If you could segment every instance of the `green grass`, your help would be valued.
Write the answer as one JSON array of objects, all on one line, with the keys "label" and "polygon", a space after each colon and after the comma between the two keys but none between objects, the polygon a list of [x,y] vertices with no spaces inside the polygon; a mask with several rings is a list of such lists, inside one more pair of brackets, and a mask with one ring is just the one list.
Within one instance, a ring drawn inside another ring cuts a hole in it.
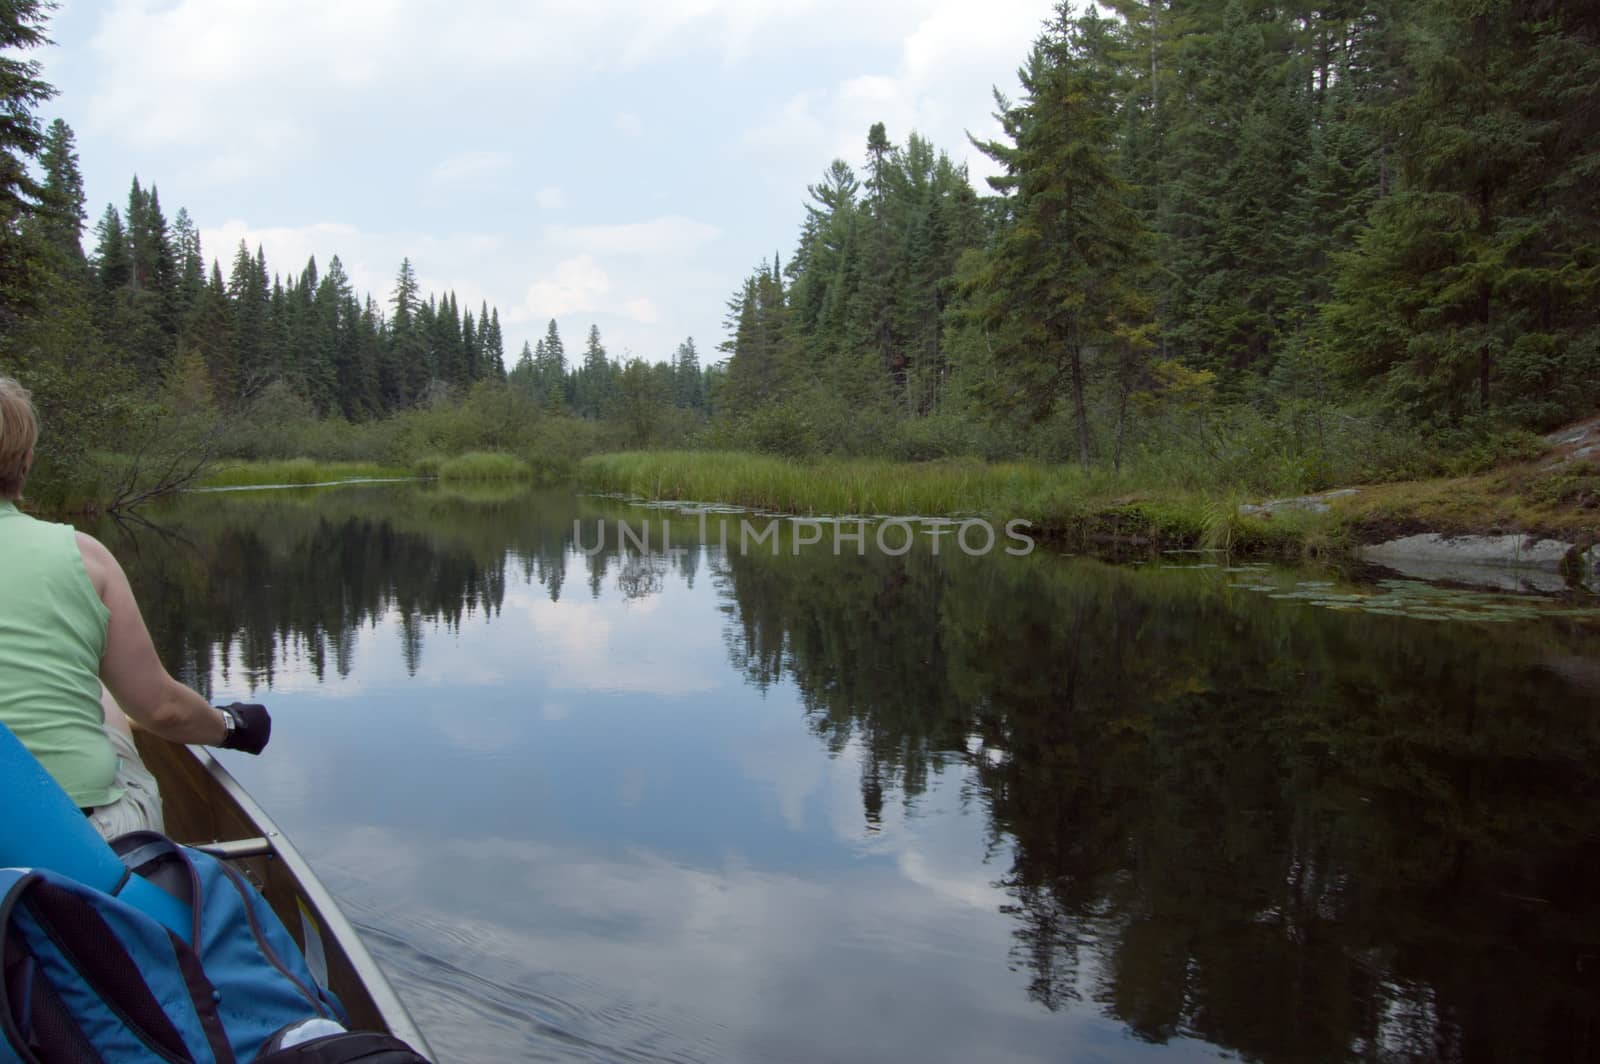
[{"label": "green grass", "polygon": [[460,481],[524,480],[532,477],[533,471],[526,461],[509,454],[498,452],[471,452],[451,458],[424,460],[417,468],[431,468],[440,481]]},{"label": "green grass", "polygon": [[234,462],[219,466],[200,480],[201,487],[234,487],[319,484],[358,479],[402,478],[414,475],[410,470],[368,462],[325,462],[302,459]]},{"label": "green grass", "polygon": [[626,452],[591,456],[579,464],[578,480],[588,488],[656,499],[728,504],[801,515],[984,516],[992,522],[1026,519],[1045,536],[1090,547],[1148,546],[1169,547],[1209,546],[1242,552],[1294,553],[1310,534],[1325,542],[1331,535],[1316,516],[1269,519],[1239,516],[1234,492],[1142,485],[1136,478],[1043,463],[987,463],[973,459],[919,463],[836,459],[802,461],[738,452]]},{"label": "green grass", "polygon": [[977,460],[951,460],[923,463],[826,458],[804,461],[740,452],[687,452],[662,451],[603,454],[586,458],[579,465],[579,481],[597,489],[656,498],[718,502],[797,514],[866,515],[944,515],[1015,507],[1021,500],[1041,498],[1068,474],[1054,467],[1022,463],[987,464]]}]

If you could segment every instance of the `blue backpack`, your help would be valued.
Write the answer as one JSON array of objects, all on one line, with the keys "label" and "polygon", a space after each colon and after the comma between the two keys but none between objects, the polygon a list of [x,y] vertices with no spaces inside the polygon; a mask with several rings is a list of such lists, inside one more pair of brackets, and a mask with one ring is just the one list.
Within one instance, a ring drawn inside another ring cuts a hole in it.
[{"label": "blue backpack", "polygon": [[347,1022],[338,999],[316,983],[298,947],[262,897],[239,872],[207,854],[174,843],[156,832],[133,832],[112,844],[129,868],[192,906],[192,947],[158,921],[119,899],[47,870],[0,869],[0,933],[3,937],[4,994],[0,1001],[0,1063],[48,1064],[54,1060],[120,1062],[153,1060],[217,1064],[255,1060],[279,1030],[318,1017]]}]

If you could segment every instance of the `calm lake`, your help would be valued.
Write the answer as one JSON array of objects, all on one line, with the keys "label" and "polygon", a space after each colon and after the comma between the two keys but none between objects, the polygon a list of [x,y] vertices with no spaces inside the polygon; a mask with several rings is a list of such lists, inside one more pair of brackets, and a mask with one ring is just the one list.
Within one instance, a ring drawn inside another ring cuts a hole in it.
[{"label": "calm lake", "polygon": [[[96,528],[128,568],[165,661],[218,702],[252,697],[272,707],[275,739],[262,758],[222,757],[319,869],[445,1060],[993,1061],[1594,1059],[1600,1051],[1600,624],[1589,601],[1469,594],[1175,555],[1124,567],[1050,554],[968,556],[926,527],[903,556],[824,541],[794,553],[792,531],[744,554],[690,516],[570,494],[405,484],[195,495],[147,512],[148,525]],[[617,521],[650,530],[650,550],[618,542]]]}]

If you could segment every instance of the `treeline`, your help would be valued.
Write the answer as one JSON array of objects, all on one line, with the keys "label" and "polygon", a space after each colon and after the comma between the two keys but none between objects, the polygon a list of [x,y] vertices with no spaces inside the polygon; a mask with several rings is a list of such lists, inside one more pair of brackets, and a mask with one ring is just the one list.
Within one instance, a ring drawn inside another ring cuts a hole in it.
[{"label": "treeline", "polygon": [[38,269],[50,293],[50,316],[66,312],[83,325],[69,336],[74,352],[50,351],[49,336],[35,338],[32,353],[80,359],[98,349],[101,363],[125,379],[150,385],[164,382],[190,397],[203,396],[226,411],[275,380],[283,383],[321,415],[357,420],[388,415],[423,403],[442,389],[465,389],[478,380],[505,378],[503,340],[497,308],[461,309],[455,293],[422,296],[410,260],[403,261],[387,305],[356,294],[337,254],[322,272],[312,257],[296,276],[270,272],[263,250],[239,242],[226,277],[216,259],[207,270],[196,225],[182,207],[169,226],[155,185],[146,190],[135,176],[124,211],[108,204],[95,229],[92,253],[83,252],[84,197],[72,130],[58,118],[46,131],[41,155],[40,210],[25,227],[35,230]]},{"label": "treeline", "polygon": [[570,363],[556,323],[552,318],[543,337],[531,346],[525,341],[509,379],[515,390],[529,397],[551,412],[571,414],[590,419],[637,416],[643,407],[668,406],[700,415],[710,412],[712,395],[720,391],[721,371],[716,367],[702,367],[694,340],[689,336],[669,360],[657,363],[630,357],[625,364],[610,359],[597,327],[591,324],[582,356]]},{"label": "treeline", "polygon": [[1381,420],[1435,431],[1509,424],[1542,429],[1600,403],[1600,241],[1594,146],[1600,122],[1600,14],[1594,6],[1523,0],[1469,6],[1444,0],[1108,0],[1114,18],[1060,4],[1020,71],[1021,99],[996,98],[1003,138],[973,143],[1001,167],[990,197],[975,196],[961,169],[916,134],[895,146],[880,123],[869,131],[864,176],[836,160],[813,187],[797,249],[786,265],[764,263],[730,301],[726,405],[745,439],[780,450],[811,434],[873,448],[874,424],[957,426],[957,448],[975,446],[961,426],[981,426],[980,450],[1031,450],[1113,464],[1182,411],[1242,411],[1302,426],[1304,411],[1344,403]]},{"label": "treeline", "polygon": [[84,199],[70,129],[33,118],[53,92],[22,54],[43,42],[41,0],[0,4],[5,123],[0,123],[0,370],[22,374],[55,425],[40,473],[79,469],[89,450],[137,437],[158,412],[207,407],[235,414],[261,391],[291,402],[297,416],[258,426],[275,442],[239,456],[403,460],[460,447],[532,451],[563,440],[564,464],[586,447],[704,444],[785,453],[1017,456],[1130,468],[1146,483],[1272,491],[1475,468],[1538,448],[1530,434],[1600,405],[1600,165],[1600,14],[1594,6],[1527,0],[1465,5],[1443,0],[1112,0],[1079,15],[1062,2],[1023,63],[1019,99],[995,96],[1002,137],[975,143],[1001,171],[979,195],[962,166],[914,132],[897,145],[880,122],[869,131],[862,169],[836,159],[813,186],[794,252],[761,264],[731,296],[721,363],[705,367],[691,338],[666,362],[610,359],[595,327],[571,359],[555,325],[507,364],[498,310],[420,292],[408,259],[386,301],[355,295],[339,261],[274,277],[258,248],[205,268],[196,227],[182,210],[169,226],[155,190],[135,183],[124,211],[108,208],[83,254]]}]

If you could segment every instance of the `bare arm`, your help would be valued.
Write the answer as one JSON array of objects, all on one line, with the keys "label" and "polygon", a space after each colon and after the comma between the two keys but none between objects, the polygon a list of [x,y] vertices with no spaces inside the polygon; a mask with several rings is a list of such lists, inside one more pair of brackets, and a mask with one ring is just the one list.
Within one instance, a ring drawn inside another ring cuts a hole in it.
[{"label": "bare arm", "polygon": [[160,661],[124,571],[109,550],[92,537],[80,532],[76,540],[92,585],[110,613],[105,651],[100,662],[100,678],[131,719],[151,732],[174,742],[214,745],[222,742],[228,732],[222,715],[193,690],[173,679]]}]

